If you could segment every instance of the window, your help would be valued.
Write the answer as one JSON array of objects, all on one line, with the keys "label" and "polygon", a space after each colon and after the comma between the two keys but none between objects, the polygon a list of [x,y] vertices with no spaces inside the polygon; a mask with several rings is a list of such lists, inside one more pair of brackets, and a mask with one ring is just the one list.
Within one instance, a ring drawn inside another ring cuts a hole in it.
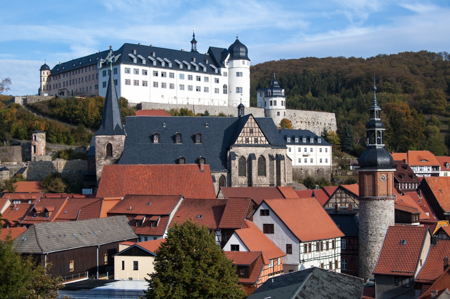
[{"label": "window", "polygon": [[152,141],[153,139],[153,143],[157,143],[155,144],[159,143],[160,135],[159,133],[154,133],[153,136]]},{"label": "window", "polygon": [[286,254],[292,254],[292,244],[286,244]]},{"label": "window", "polygon": [[291,147],[288,147],[288,151],[291,152]]},{"label": "window", "polygon": [[346,248],[346,239],[341,239],[341,249],[345,250]]},{"label": "window", "polygon": [[69,272],[74,272],[74,260],[70,260],[69,263]]},{"label": "window", "polygon": [[114,79],[114,85],[117,86],[118,82],[118,80],[116,79]]},{"label": "window", "polygon": [[215,88],[214,91],[215,94],[219,94],[219,88]]},{"label": "window", "polygon": [[201,76],[196,76],[196,81],[201,82]]},{"label": "window", "polygon": [[108,263],[108,257],[106,253],[104,255],[104,264],[107,265]]},{"label": "window", "polygon": [[243,91],[242,92],[242,87],[236,87],[236,93],[242,93]]},{"label": "window", "polygon": [[274,264],[274,260],[272,259],[270,259],[269,266],[267,267],[272,268],[273,268]]},{"label": "window", "polygon": [[184,90],[185,89],[184,84],[180,84],[179,87],[180,90]]},{"label": "window", "polygon": [[277,106],[277,102],[278,101],[274,100],[274,106]]},{"label": "window", "polygon": [[322,163],[322,158],[320,158],[320,163]]},{"label": "window", "polygon": [[193,91],[193,86],[192,85],[188,85],[188,91]]},{"label": "window", "polygon": [[165,72],[161,72],[161,77],[167,77],[167,73]]},{"label": "window", "polygon": [[220,175],[222,176],[219,178],[219,187],[225,187],[226,185],[226,179],[224,175]]},{"label": "window", "polygon": [[246,175],[246,161],[245,157],[241,156],[239,159],[238,165],[239,171],[239,176],[241,176],[245,177]]},{"label": "window", "polygon": [[204,78],[204,82],[209,82],[209,77],[205,76]]},{"label": "window", "polygon": [[112,157],[113,153],[113,151],[112,144],[110,143],[108,143],[106,147],[106,157]]},{"label": "window", "polygon": [[131,85],[131,80],[129,79],[125,79],[125,85]]},{"label": "window", "polygon": [[169,86],[170,89],[174,89],[175,87],[174,88],[174,83],[170,83]]},{"label": "window", "polygon": [[201,144],[202,142],[202,135],[199,133],[198,133],[193,136],[195,136],[194,140],[195,138],[195,144]]},{"label": "window", "polygon": [[133,261],[133,270],[137,271],[138,269],[138,261]]},{"label": "window", "polygon": [[247,270],[243,267],[242,266],[239,270],[239,275],[241,276],[245,276],[246,271],[244,270]]},{"label": "window", "polygon": [[266,161],[265,157],[261,156],[258,159],[258,175],[261,176],[266,176]]},{"label": "window", "polygon": [[169,73],[169,78],[174,78],[174,73],[172,72]]},{"label": "window", "polygon": [[148,86],[148,81],[143,80],[142,82],[142,86]]},{"label": "window", "polygon": [[316,252],[320,252],[320,242],[317,241],[316,244]]},{"label": "window", "polygon": [[214,83],[218,83],[217,84],[219,83],[219,78],[214,78]]},{"label": "window", "polygon": [[325,163],[328,163],[328,159],[326,157],[325,159]]},{"label": "window", "polygon": [[185,75],[180,73],[179,75],[179,79],[184,80],[185,76]]},{"label": "window", "polygon": [[182,134],[180,133],[176,133],[175,136],[175,143],[177,144],[181,144],[182,142]]},{"label": "window", "polygon": [[305,143],[306,143],[306,138],[302,138],[302,142]]},{"label": "window", "polygon": [[148,73],[148,71],[146,70],[142,70],[142,75],[147,75]]},{"label": "window", "polygon": [[122,270],[125,270],[125,261],[122,261]]},{"label": "window", "polygon": [[239,245],[233,244],[231,244],[231,251],[239,251]]},{"label": "window", "polygon": [[291,142],[291,138],[289,137],[287,137],[287,142],[290,143]]},{"label": "window", "polygon": [[298,158],[298,163],[301,163],[301,158]]},{"label": "window", "polygon": [[102,74],[104,78],[105,76],[106,78],[106,70],[103,70]]},{"label": "window", "polygon": [[310,158],[310,163],[313,163],[313,158]]},{"label": "window", "polygon": [[103,82],[102,84],[103,88],[106,88],[106,82]]},{"label": "window", "polygon": [[133,73],[136,75],[139,75],[139,69],[135,69],[137,68],[133,69]]},{"label": "window", "polygon": [[304,253],[305,253],[309,252],[308,251],[307,252],[308,248],[307,244],[304,244]]},{"label": "window", "polygon": [[329,152],[328,151],[328,148],[325,148],[325,153]]},{"label": "window", "polygon": [[268,234],[274,234],[274,224],[263,224],[263,233]]},{"label": "window", "polygon": [[204,87],[204,92],[205,92],[209,93],[209,87]]},{"label": "window", "polygon": [[269,216],[270,214],[269,209],[261,209],[260,212],[260,216]]},{"label": "window", "polygon": [[337,260],[335,260],[335,269],[338,269],[339,267],[339,261]]},{"label": "window", "polygon": [[333,268],[333,263],[331,260],[329,263],[329,270],[332,270]]},{"label": "window", "polygon": [[134,80],[134,86],[139,86],[139,80]]},{"label": "window", "polygon": [[184,157],[180,157],[179,159],[178,157],[178,164],[185,164],[185,158]]},{"label": "window", "polygon": [[236,77],[243,77],[243,73],[241,72],[236,72]]},{"label": "window", "polygon": [[158,82],[153,82],[153,86],[154,88],[158,88]]},{"label": "window", "polygon": [[188,75],[188,80],[193,80],[193,75]]},{"label": "window", "polygon": [[158,71],[153,71],[153,76],[157,77],[158,75]]},{"label": "window", "polygon": [[326,250],[329,250],[329,241],[326,241]]},{"label": "window", "polygon": [[335,240],[332,240],[332,249],[335,249]]},{"label": "window", "polygon": [[313,152],[313,148],[310,148],[310,152]]},{"label": "window", "polygon": [[[295,143],[298,143],[299,142],[299,138],[295,138]],[[301,151],[299,150],[299,151]],[[300,148],[299,148],[300,149]]]},{"label": "window", "polygon": [[129,68],[125,68],[125,74],[130,74],[131,69]]},{"label": "window", "polygon": [[161,82],[161,88],[167,88],[167,83],[163,82],[162,84]]},{"label": "window", "polygon": [[319,152],[322,153],[322,148],[319,148]]},{"label": "window", "polygon": [[226,77],[227,77],[227,72],[223,72],[223,76]]},{"label": "window", "polygon": [[225,83],[223,86],[223,94],[227,94],[228,93],[227,90],[227,86]]}]

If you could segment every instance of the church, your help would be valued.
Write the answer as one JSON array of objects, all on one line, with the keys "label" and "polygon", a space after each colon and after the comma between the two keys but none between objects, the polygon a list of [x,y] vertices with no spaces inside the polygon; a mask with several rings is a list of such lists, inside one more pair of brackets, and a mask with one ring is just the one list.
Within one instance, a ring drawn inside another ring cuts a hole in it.
[{"label": "church", "polygon": [[[114,76],[110,74],[108,83],[101,126],[91,141],[91,147],[88,153],[91,173],[96,176],[97,182],[101,178],[103,166],[114,164],[130,165],[143,164],[198,164],[201,170],[204,164],[209,164],[216,191],[221,187],[274,186],[284,186],[292,184],[292,161],[287,155],[287,148],[272,119],[268,117],[255,117],[251,114],[245,114],[245,107],[242,103],[237,106],[237,117],[162,117],[136,116],[126,117],[126,125],[122,125],[122,119],[118,102],[118,94],[114,80]],[[110,68],[115,67],[112,60]]]}]

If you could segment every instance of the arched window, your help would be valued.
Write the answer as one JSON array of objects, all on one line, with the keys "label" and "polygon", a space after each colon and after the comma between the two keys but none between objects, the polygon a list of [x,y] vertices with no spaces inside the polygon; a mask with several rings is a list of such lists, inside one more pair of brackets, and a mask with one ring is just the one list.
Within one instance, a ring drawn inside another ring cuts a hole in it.
[{"label": "arched window", "polygon": [[261,176],[266,176],[266,160],[264,156],[260,156],[258,159],[258,175]]},{"label": "arched window", "polygon": [[226,177],[224,175],[221,175],[220,179],[219,177],[219,187],[226,187]]},{"label": "arched window", "polygon": [[246,176],[246,161],[245,157],[240,157],[238,166],[239,168],[239,176]]},{"label": "arched window", "polygon": [[182,144],[182,134],[180,133],[176,133],[175,136],[175,143],[178,144]]},{"label": "arched window", "polygon": [[113,148],[111,143],[108,143],[106,147],[106,157],[112,157],[113,155]]},{"label": "arched window", "polygon": [[227,86],[225,83],[223,86],[223,94],[228,94],[227,87]]}]

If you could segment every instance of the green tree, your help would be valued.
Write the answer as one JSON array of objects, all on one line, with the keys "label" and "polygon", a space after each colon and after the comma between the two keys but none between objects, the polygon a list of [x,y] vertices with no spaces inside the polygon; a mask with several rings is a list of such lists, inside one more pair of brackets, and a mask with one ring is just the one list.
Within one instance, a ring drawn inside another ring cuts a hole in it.
[{"label": "green tree", "polygon": [[180,225],[176,224],[168,231],[166,240],[156,252],[155,263],[155,273],[151,274],[151,279],[148,279],[149,287],[145,295],[146,298],[245,298],[245,294],[241,286],[238,285],[238,278],[235,267],[232,266],[232,262],[228,260],[224,253],[214,240],[214,234],[211,234],[206,227],[198,225],[189,220]]},{"label": "green tree", "polygon": [[6,240],[0,243],[0,298],[36,299],[39,298],[58,298],[58,290],[63,287],[60,278],[53,278],[46,273],[50,267],[50,264],[46,269],[43,264],[39,265],[35,264],[31,255],[25,257],[14,251],[14,243],[11,236],[7,236]]},{"label": "green tree", "polygon": [[62,178],[60,174],[56,173],[49,173],[44,179],[41,184],[44,189],[45,192],[52,193],[65,193],[68,187],[68,182],[64,179]]},{"label": "green tree", "polygon": [[316,184],[316,182],[314,178],[310,176],[309,176],[305,178],[302,183],[303,183],[303,185],[309,189],[314,189]]},{"label": "green tree", "polygon": [[354,142],[354,136],[352,127],[350,124],[346,124],[338,130],[338,134],[341,141],[341,148],[343,152],[349,153],[353,150]]}]

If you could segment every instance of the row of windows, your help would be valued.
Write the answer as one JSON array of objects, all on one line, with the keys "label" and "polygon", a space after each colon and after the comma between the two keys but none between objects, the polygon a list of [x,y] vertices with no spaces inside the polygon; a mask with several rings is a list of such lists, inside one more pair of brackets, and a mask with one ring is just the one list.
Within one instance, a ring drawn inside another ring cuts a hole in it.
[{"label": "row of windows", "polygon": [[[72,75],[74,76],[78,74],[79,74],[93,70],[94,70],[98,69],[96,65],[92,65],[92,66],[81,68],[71,71],[62,73],[62,74],[54,75],[48,78],[48,82],[49,80],[50,82],[52,77],[54,81],[55,80],[61,79],[61,75],[62,75],[62,78],[71,77]],[[96,76],[98,80],[98,73]]]},{"label": "row of windows", "polygon": [[[308,151],[308,150],[306,146],[303,150],[303,152],[307,153]],[[311,154],[312,153],[314,152],[314,148],[312,146],[310,149]],[[300,147],[298,147],[298,151],[299,153],[302,152],[302,148]],[[324,152],[327,153],[328,153],[328,148],[324,148]],[[319,153],[322,153],[323,148],[319,148]],[[288,146],[288,151],[290,152],[292,151],[291,149],[293,148],[289,147]]]},{"label": "row of windows", "polygon": [[[308,158],[304,158],[304,162],[305,164],[308,163]],[[302,158],[298,158],[298,163],[302,163]],[[310,158],[310,163],[314,163],[314,159],[312,158]],[[321,157],[319,160],[319,163],[323,163],[323,160]],[[325,161],[325,163],[328,163],[328,158],[323,159],[326,160]]]},{"label": "row of windows", "polygon": [[[320,252],[324,250],[336,249],[334,248],[336,247],[335,240],[330,241],[321,241],[323,242],[318,241],[316,242],[316,246],[315,248],[316,252]],[[305,243],[303,246],[303,253],[309,253],[313,252],[312,247],[312,243]]]},{"label": "row of windows", "polygon": [[[138,261],[133,261],[133,270],[135,271],[139,270],[139,266]],[[125,261],[122,261],[122,270],[125,270]]]},{"label": "row of windows", "polygon": [[[293,138],[295,143],[299,143],[300,138],[296,137],[295,138],[287,137],[287,139],[286,139],[289,144]],[[303,137],[302,140],[303,143],[306,143],[307,142],[307,138],[305,137]],[[316,138],[309,138],[309,142],[312,143],[314,143],[314,139]],[[317,143],[321,143],[321,139],[319,137],[317,140]]]},{"label": "row of windows", "polygon": [[[64,88],[69,86],[86,82],[88,82],[95,79],[94,75],[88,75],[90,76],[86,76],[78,78],[78,81],[76,78],[74,79],[69,80],[53,84],[54,85],[48,85],[53,87],[53,89],[61,88],[61,84],[62,82],[62,87]],[[47,89],[50,90],[51,90],[51,88]],[[98,76],[97,74],[97,78],[98,80]]]},{"label": "row of windows", "polygon": [[[161,76],[162,78],[166,78],[167,76],[167,72],[163,71],[160,72],[155,70],[154,72],[153,70],[153,76],[156,77]],[[194,77],[196,81],[201,82],[203,77],[198,75]],[[134,75],[138,75],[140,74],[139,69],[134,68],[136,69],[133,69],[133,73]],[[125,74],[131,74],[131,69],[129,68],[125,68]],[[146,75],[148,74],[148,70],[142,69],[141,72],[142,75]],[[170,79],[171,78],[175,78],[175,73],[171,72],[168,73]],[[185,78],[185,74],[181,73],[179,75],[179,79],[184,80]],[[209,82],[209,78],[208,76],[204,76],[203,78],[203,82]],[[187,80],[193,80],[194,76],[189,74],[188,76],[187,74]],[[219,78],[214,78],[214,83],[219,84],[220,82]],[[105,76],[106,78],[107,73],[105,69],[102,73],[104,78]],[[114,74],[117,74],[117,68],[113,69]],[[108,70],[108,74],[110,73]]]},{"label": "row of windows", "polygon": [[[238,164],[238,172],[239,176],[243,177],[247,176],[247,161],[245,157],[241,156],[239,159]],[[260,156],[258,159],[258,176],[266,176],[266,160],[264,156]],[[251,169],[248,170],[251,171]]]},{"label": "row of windows", "polygon": [[[270,100],[269,102],[269,106],[277,106],[277,100]],[[285,106],[285,101],[281,101],[281,106]],[[267,102],[265,102],[265,106],[267,106]]]},{"label": "row of windows", "polygon": [[[202,142],[202,135],[201,133],[197,133],[193,135],[195,144],[201,144]],[[174,136],[174,142],[177,144],[182,144],[182,134],[180,133],[176,133]],[[156,144],[160,143],[160,134],[158,133],[154,133],[151,138],[152,142]]]}]

